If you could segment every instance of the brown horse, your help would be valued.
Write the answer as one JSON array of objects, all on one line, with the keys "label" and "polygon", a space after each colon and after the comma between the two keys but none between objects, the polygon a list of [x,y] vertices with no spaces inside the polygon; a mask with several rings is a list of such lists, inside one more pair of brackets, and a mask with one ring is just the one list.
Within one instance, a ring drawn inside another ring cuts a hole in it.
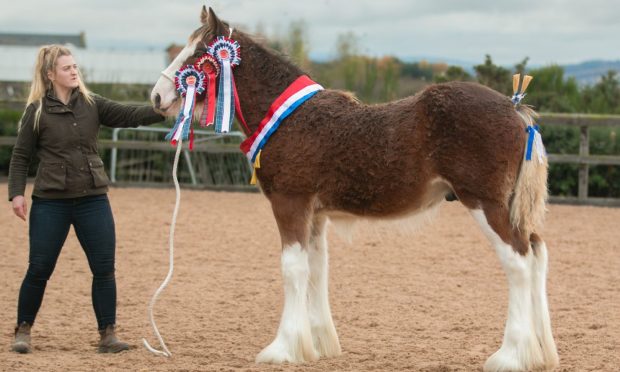
[{"label": "brown horse", "polygon": [[[490,371],[549,369],[558,365],[558,357],[551,330],[546,293],[547,247],[535,231],[542,222],[545,211],[547,171],[546,159],[526,161],[523,156],[527,137],[526,124],[531,124],[533,112],[522,106],[516,108],[509,98],[478,84],[455,82],[430,86],[415,96],[384,104],[365,106],[348,93],[329,89],[320,91],[296,109],[283,123],[263,148],[257,175],[262,191],[271,203],[282,241],[281,265],[285,296],[281,322],[274,341],[257,355],[257,362],[301,362],[340,355],[341,349],[331,314],[328,297],[328,259],[326,231],[329,222],[347,226],[356,219],[396,219],[430,212],[447,198],[457,198],[470,212],[494,247],[508,278],[509,288],[508,316],[502,345],[486,362],[484,369]],[[183,65],[193,64],[216,36],[230,36],[240,44],[242,61],[234,70],[240,106],[249,127],[244,129],[248,137],[255,131],[274,100],[303,73],[300,69],[217,18],[213,11],[202,8],[201,25],[190,37],[188,44],[165,71],[153,89],[152,98],[156,108],[169,115],[175,115],[180,105],[171,76]]]}]

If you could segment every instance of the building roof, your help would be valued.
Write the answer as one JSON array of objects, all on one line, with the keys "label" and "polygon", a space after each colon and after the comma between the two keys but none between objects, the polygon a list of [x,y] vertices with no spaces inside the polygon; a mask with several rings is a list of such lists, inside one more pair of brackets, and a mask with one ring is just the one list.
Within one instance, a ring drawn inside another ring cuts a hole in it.
[{"label": "building roof", "polygon": [[0,33],[0,45],[11,46],[39,46],[51,44],[72,45],[78,48],[86,48],[85,35],[82,31],[82,33],[73,35],[65,34],[33,34],[11,33]]}]

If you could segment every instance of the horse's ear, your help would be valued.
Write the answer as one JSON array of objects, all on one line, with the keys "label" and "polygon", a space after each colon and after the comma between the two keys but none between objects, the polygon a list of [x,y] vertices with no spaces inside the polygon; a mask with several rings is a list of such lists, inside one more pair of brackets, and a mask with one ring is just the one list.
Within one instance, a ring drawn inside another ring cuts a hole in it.
[{"label": "horse's ear", "polygon": [[216,35],[224,34],[226,31],[226,27],[223,22],[219,19],[213,10],[209,7],[207,15],[204,5],[203,7],[203,11],[201,15],[201,20],[203,20],[203,24],[207,23],[206,24],[211,32]]},{"label": "horse's ear", "polygon": [[203,5],[201,12],[200,18],[201,24],[206,25],[208,21],[208,17],[209,13],[208,14],[207,9],[205,5]]}]

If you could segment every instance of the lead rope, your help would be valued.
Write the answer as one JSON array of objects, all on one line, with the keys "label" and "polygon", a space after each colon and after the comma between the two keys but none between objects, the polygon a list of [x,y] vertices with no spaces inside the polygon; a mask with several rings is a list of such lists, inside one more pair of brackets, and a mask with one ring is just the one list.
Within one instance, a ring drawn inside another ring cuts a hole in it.
[{"label": "lead rope", "polygon": [[[161,74],[175,83],[177,91],[186,97],[183,107],[176,124],[166,137],[172,144],[177,146],[173,166],[173,177],[176,193],[176,200],[169,235],[169,270],[166,277],[151,299],[148,310],[149,318],[155,334],[163,351],[152,348],[146,339],[142,339],[145,347],[154,354],[168,357],[172,355],[166,346],[156,325],[153,314],[153,309],[158,297],[170,281],[173,273],[174,254],[174,233],[180,202],[180,189],[177,174],[178,165],[183,139],[188,136],[188,132],[191,131],[194,106],[197,95],[203,92],[205,87],[205,77],[201,68],[197,70],[192,64],[180,69],[175,75],[175,79],[171,78],[165,69]],[[231,86],[227,87],[229,96],[233,96],[233,91],[236,92],[232,76],[232,67],[238,65],[240,61],[239,54],[239,44],[231,38],[233,30],[232,27],[229,32],[229,37],[226,41],[219,37],[209,46],[209,53],[213,59],[213,51],[219,48],[226,48],[224,55],[230,75]],[[229,103],[229,108],[232,114],[229,119],[231,123],[235,108],[234,103]],[[193,133],[189,135],[189,146],[192,150]],[[226,127],[225,133],[229,131],[231,127]],[[219,64],[223,62],[220,57]],[[220,43],[217,47],[213,45]],[[234,98],[230,97],[232,102]]]},{"label": "lead rope", "polygon": [[170,228],[169,239],[169,269],[166,277],[151,299],[148,310],[149,318],[154,332],[163,350],[164,351],[153,349],[145,338],[142,339],[145,347],[151,352],[155,354],[167,357],[171,357],[172,355],[165,343],[156,325],[153,314],[153,309],[158,297],[171,280],[174,266],[174,235],[176,222],[180,204],[180,189],[177,174],[178,164],[183,140],[183,136],[180,136],[178,140],[173,166],[173,177],[176,193],[176,200]]}]

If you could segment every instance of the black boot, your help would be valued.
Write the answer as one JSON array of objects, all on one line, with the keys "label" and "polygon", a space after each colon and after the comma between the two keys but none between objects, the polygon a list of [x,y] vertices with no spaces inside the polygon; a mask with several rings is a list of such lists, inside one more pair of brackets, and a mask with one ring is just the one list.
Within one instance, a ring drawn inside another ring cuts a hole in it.
[{"label": "black boot", "polygon": [[15,338],[11,348],[15,352],[24,354],[32,352],[31,341],[31,325],[26,322],[23,322],[15,327]]},{"label": "black boot", "polygon": [[118,340],[115,334],[115,325],[109,325],[104,329],[99,330],[100,337],[100,341],[98,347],[98,353],[117,353],[129,349],[129,344],[125,343]]}]

